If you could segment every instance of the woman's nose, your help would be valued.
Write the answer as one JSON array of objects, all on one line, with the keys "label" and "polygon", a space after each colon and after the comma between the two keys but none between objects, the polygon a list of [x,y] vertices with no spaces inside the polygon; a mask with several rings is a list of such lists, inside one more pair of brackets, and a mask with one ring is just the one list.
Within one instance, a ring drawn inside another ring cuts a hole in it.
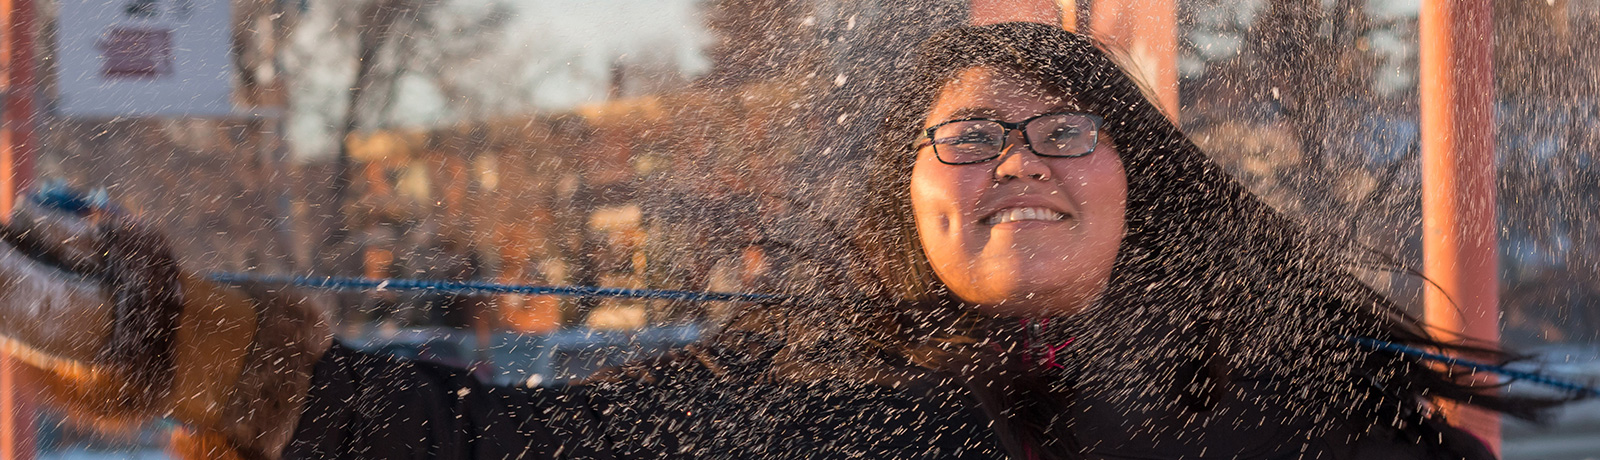
[{"label": "woman's nose", "polygon": [[995,179],[1002,182],[1014,178],[1027,177],[1039,180],[1049,180],[1051,171],[1043,159],[1034,153],[1020,131],[1009,132],[1007,142],[999,157],[995,172]]}]

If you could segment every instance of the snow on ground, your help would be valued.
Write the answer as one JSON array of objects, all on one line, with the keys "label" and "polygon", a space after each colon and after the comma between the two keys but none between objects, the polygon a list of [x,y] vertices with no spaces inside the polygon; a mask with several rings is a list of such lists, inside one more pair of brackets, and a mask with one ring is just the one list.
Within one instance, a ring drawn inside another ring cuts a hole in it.
[{"label": "snow on ground", "polygon": [[[1542,426],[1511,419],[1504,421],[1502,456],[1506,460],[1600,460],[1600,399],[1566,405],[1554,414],[1548,424]],[[1574,382],[1593,386],[1600,383],[1600,345],[1559,345],[1529,351],[1538,358],[1526,369],[1535,369]],[[1551,394],[1546,389],[1517,381],[1508,387],[1508,392],[1530,394]]]}]

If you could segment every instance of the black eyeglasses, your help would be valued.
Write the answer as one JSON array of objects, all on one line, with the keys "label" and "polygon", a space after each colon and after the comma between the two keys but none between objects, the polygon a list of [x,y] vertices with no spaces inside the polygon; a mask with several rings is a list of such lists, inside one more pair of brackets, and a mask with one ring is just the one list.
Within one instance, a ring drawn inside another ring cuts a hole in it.
[{"label": "black eyeglasses", "polygon": [[1022,130],[1024,141],[1032,152],[1041,157],[1081,157],[1093,152],[1098,141],[1098,130],[1104,122],[1103,117],[1093,114],[1070,112],[1044,113],[1016,123],[983,118],[973,118],[947,121],[928,128],[924,134],[940,162],[952,165],[961,165],[985,162],[999,157],[1005,148],[1012,130]]}]

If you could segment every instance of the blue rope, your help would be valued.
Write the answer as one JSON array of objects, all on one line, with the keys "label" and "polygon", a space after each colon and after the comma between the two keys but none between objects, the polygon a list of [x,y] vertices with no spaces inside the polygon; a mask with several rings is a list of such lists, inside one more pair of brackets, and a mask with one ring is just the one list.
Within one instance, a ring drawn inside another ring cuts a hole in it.
[{"label": "blue rope", "polygon": [[1486,364],[1431,352],[1413,347],[1365,337],[1345,336],[1347,340],[1373,349],[1398,353],[1417,357],[1453,366],[1458,366],[1479,372],[1490,372],[1508,377],[1561,389],[1585,397],[1600,397],[1600,388],[1565,381],[1532,372],[1514,370],[1503,366]]},{"label": "blue rope", "polygon": [[34,204],[64,212],[81,215],[100,210],[109,210],[114,212],[118,210],[110,202],[108,191],[103,188],[87,191],[82,191],[71,188],[66,181],[59,179],[51,179],[36,187],[28,197]]},{"label": "blue rope", "polygon": [[[215,282],[234,285],[245,283],[284,284],[310,288],[347,291],[354,290],[372,290],[419,291],[470,294],[509,294],[658,299],[685,301],[739,302],[773,303],[794,300],[795,297],[771,294],[729,293],[673,290],[608,288],[584,286],[550,286],[420,280],[292,276],[264,276],[235,273],[214,273],[209,278]],[[1519,371],[1502,366],[1486,364],[1430,352],[1413,347],[1364,337],[1344,336],[1346,340],[1369,348],[1408,355],[1453,366],[1459,366],[1480,372],[1490,372],[1515,379],[1549,386],[1587,397],[1600,397],[1600,389],[1557,379],[1533,372]]]},{"label": "blue rope", "polygon": [[[730,293],[648,289],[607,288],[586,286],[543,286],[478,282],[293,276],[263,276],[238,273],[214,273],[209,278],[215,282],[233,285],[244,283],[284,284],[309,288],[345,291],[380,291],[384,290],[440,292],[464,294],[507,294],[656,299],[684,301],[739,302],[773,303],[791,301],[794,297],[770,294]],[[1490,372],[1512,378],[1554,387],[1587,397],[1600,397],[1600,389],[1553,378],[1540,374],[1470,361],[1394,343],[1363,337],[1344,337],[1349,341],[1374,349],[1398,353],[1482,372]],[[81,214],[97,209],[112,209],[106,191],[102,189],[89,193],[74,190],[63,181],[50,181],[28,196],[34,203],[63,211]]]},{"label": "blue rope", "polygon": [[791,297],[769,294],[729,293],[650,289],[609,288],[586,286],[551,286],[422,280],[292,276],[263,276],[235,273],[212,273],[209,278],[214,282],[233,285],[245,283],[285,284],[309,288],[345,291],[380,291],[384,290],[405,291],[421,291],[466,294],[500,294],[553,295],[578,297],[637,298],[688,301],[777,303],[791,300]]}]

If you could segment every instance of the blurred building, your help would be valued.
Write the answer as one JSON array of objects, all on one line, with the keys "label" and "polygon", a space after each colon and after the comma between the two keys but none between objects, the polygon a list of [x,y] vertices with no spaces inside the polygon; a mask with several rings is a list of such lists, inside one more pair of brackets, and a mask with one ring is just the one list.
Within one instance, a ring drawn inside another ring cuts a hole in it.
[{"label": "blurred building", "polygon": [[[356,130],[342,142],[350,163],[292,160],[282,139],[283,124],[269,117],[210,120],[181,119],[53,120],[45,131],[38,174],[84,187],[106,187],[117,201],[164,228],[193,269],[325,275],[347,257],[353,275],[567,285],[808,293],[844,285],[841,269],[849,263],[843,246],[861,191],[860,168],[909,48],[938,30],[966,21],[967,3],[959,0],[710,0],[700,10],[713,38],[702,52],[711,63],[703,75],[681,75],[620,60],[611,68],[611,99],[571,109],[489,117],[429,128]],[[1414,68],[1415,17],[1356,2],[1269,2],[1255,11],[1225,2],[1199,1],[1180,11],[1183,125],[1197,141],[1269,203],[1295,216],[1344,228],[1354,239],[1416,263],[1418,223],[1414,83],[1392,69]],[[1587,129],[1600,114],[1600,1],[1500,1],[1496,13],[1503,240],[1508,341],[1592,340],[1600,322],[1600,240],[1599,136]],[[377,320],[395,324],[545,331],[565,325],[632,327],[648,322],[720,316],[719,307],[672,303],[515,296],[479,298],[386,293],[359,299],[341,318],[351,326]],[[238,20],[266,26],[239,28],[242,102],[269,107],[282,103],[287,82],[279,73],[287,22],[305,11],[288,2],[239,1]],[[1423,287],[1410,277],[1372,277],[1406,300]],[[347,192],[334,191],[338,176],[350,179]],[[685,79],[683,84],[644,84],[653,79]]]}]

